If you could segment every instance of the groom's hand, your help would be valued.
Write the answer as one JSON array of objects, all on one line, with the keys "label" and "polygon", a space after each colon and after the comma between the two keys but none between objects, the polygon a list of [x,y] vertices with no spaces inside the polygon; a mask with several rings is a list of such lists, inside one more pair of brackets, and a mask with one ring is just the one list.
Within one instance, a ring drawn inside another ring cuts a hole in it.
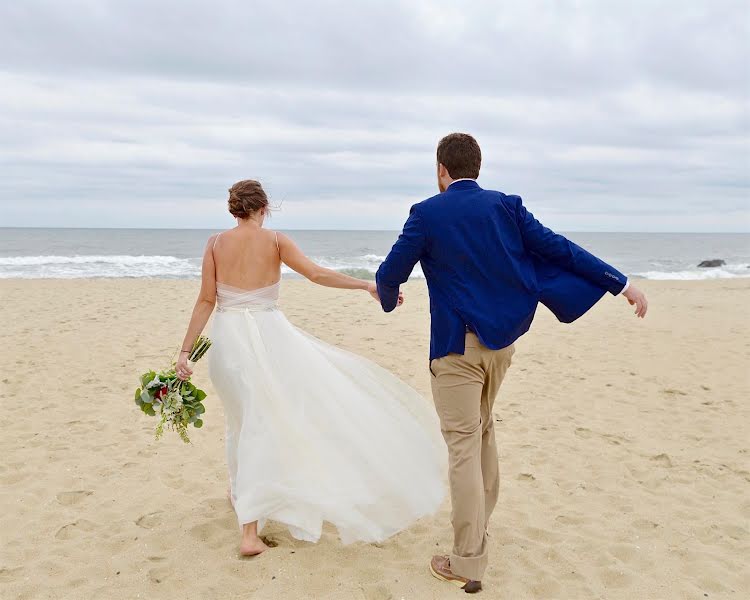
[{"label": "groom's hand", "polygon": [[[380,305],[380,298],[378,292],[376,283],[372,282],[368,284],[368,291],[375,301],[376,300]],[[399,291],[398,301],[397,302],[397,306],[401,306],[404,302],[404,298],[403,293]]]},{"label": "groom's hand", "polygon": [[623,294],[628,301],[630,305],[635,305],[636,307],[635,314],[641,318],[645,317],[648,307],[648,303],[645,294],[640,290],[631,284]]}]

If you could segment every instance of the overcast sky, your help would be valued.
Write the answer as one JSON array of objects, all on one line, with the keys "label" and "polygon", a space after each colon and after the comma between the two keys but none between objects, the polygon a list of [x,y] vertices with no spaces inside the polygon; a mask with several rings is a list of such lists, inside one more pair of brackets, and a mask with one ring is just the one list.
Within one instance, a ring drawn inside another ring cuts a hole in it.
[{"label": "overcast sky", "polygon": [[228,227],[233,224],[226,210],[227,188],[237,179],[258,178],[281,209],[273,216],[273,228],[400,229],[410,205],[436,193],[434,147],[441,136],[455,130],[473,133],[484,150],[480,186],[522,195],[527,206],[548,226],[567,231],[750,231],[750,66],[750,16],[747,1],[442,2],[409,0],[368,2],[92,0],[1,2],[0,6],[0,226]]}]

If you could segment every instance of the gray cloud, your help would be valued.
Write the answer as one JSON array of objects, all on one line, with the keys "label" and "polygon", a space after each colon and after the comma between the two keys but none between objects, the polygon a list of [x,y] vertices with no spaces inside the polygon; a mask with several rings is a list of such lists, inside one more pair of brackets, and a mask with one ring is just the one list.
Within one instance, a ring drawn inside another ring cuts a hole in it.
[{"label": "gray cloud", "polygon": [[454,129],[474,132],[483,147],[482,185],[524,195],[529,206],[549,225],[568,230],[750,230],[748,72],[750,22],[744,2],[610,2],[504,3],[394,2],[371,3],[221,2],[8,2],[0,8],[0,223],[12,225],[224,226],[229,222],[224,210],[225,190],[236,179],[257,176],[284,205],[275,222],[278,227],[399,228],[410,204],[434,193],[434,146],[439,137]]}]

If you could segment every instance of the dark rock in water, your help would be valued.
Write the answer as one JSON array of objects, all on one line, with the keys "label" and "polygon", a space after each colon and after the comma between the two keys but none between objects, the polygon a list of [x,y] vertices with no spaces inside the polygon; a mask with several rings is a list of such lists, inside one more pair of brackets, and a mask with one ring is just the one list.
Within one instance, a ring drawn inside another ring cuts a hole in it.
[{"label": "dark rock in water", "polygon": [[704,268],[717,267],[722,266],[726,264],[724,260],[720,259],[713,259],[709,260],[705,260],[699,263],[698,267]]}]

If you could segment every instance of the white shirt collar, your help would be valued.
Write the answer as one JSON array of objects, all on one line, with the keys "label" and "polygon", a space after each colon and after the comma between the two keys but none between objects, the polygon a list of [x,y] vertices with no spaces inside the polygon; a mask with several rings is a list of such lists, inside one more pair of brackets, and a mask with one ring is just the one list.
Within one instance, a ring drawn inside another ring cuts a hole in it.
[{"label": "white shirt collar", "polygon": [[476,181],[475,179],[471,178],[461,178],[454,180],[450,183],[448,187],[449,187],[455,183],[461,181]]}]

